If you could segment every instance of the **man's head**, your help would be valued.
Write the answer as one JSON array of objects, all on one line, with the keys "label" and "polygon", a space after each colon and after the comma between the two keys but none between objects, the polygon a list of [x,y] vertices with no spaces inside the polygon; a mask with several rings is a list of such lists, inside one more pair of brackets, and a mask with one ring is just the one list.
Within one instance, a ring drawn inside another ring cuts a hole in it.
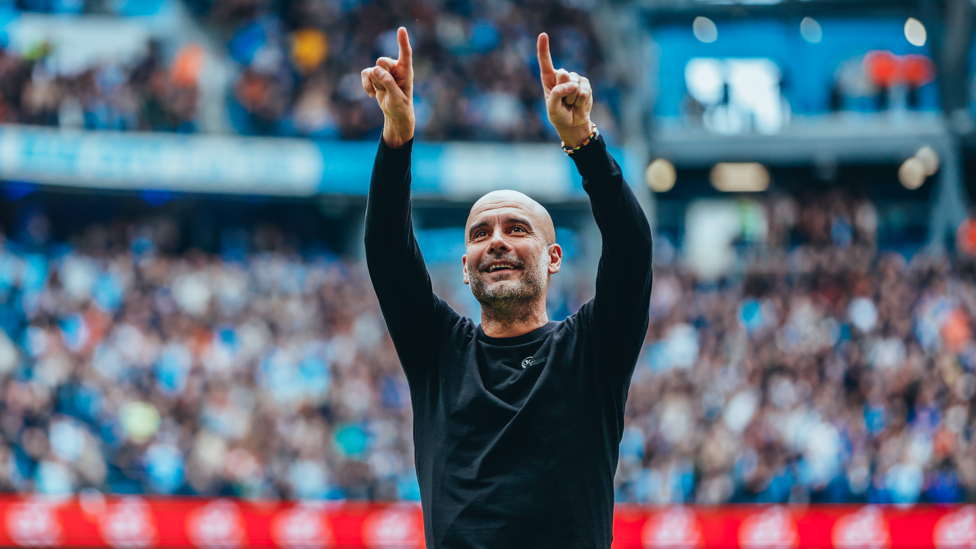
[{"label": "man's head", "polygon": [[549,277],[560,270],[562,255],[561,247],[555,243],[555,233],[552,220],[545,208],[529,197],[517,191],[501,190],[486,194],[472,206],[466,225],[466,252],[462,259],[464,283],[470,284],[473,293],[487,313],[493,315],[510,316],[541,300],[543,305]]}]

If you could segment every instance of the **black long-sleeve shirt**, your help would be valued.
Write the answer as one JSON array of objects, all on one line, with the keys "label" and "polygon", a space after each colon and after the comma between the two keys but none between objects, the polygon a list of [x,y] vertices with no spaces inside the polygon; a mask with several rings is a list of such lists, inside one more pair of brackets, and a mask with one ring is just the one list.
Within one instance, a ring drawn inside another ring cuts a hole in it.
[{"label": "black long-sleeve shirt", "polygon": [[413,141],[395,150],[381,141],[374,165],[366,215],[366,255],[370,276],[409,385],[414,415],[414,438],[427,548],[478,548],[610,548],[612,539],[613,485],[629,384],[646,330],[651,286],[651,233],[646,217],[600,137],[573,154],[603,240],[594,298],[568,318],[514,338],[489,338],[473,320],[461,316],[433,293],[430,279],[412,230],[410,197],[410,160]]}]

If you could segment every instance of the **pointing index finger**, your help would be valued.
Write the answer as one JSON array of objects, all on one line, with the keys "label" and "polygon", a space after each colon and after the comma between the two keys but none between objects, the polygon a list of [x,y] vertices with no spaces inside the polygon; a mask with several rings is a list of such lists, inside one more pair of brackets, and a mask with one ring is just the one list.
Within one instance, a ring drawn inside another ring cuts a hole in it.
[{"label": "pointing index finger", "polygon": [[412,67],[412,52],[407,31],[405,27],[399,27],[397,34],[399,46],[398,64],[402,63],[408,67]]},{"label": "pointing index finger", "polygon": [[554,86],[556,77],[553,63],[549,47],[549,36],[545,33],[541,33],[538,39],[537,48],[542,82],[545,87],[550,88]]}]

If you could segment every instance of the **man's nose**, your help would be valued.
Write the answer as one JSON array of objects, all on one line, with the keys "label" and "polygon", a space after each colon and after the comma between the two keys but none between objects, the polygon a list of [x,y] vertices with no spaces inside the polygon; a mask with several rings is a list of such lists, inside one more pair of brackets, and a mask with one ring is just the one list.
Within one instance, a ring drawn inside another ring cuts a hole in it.
[{"label": "man's nose", "polygon": [[489,246],[489,253],[493,253],[503,251],[508,251],[509,249],[504,239],[504,235],[502,231],[496,230],[493,234]]}]

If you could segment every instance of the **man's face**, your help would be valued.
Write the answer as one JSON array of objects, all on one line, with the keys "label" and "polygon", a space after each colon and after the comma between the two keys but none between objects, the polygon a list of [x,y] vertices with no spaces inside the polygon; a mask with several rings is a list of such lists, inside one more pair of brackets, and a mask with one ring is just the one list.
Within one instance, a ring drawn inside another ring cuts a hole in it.
[{"label": "man's face", "polygon": [[512,191],[496,191],[485,196],[475,204],[470,213],[466,227],[466,253],[462,259],[464,282],[470,284],[474,296],[485,306],[533,300],[545,295],[549,276],[559,271],[561,260],[562,250],[554,241],[554,231],[551,220],[543,207],[523,194]]}]

